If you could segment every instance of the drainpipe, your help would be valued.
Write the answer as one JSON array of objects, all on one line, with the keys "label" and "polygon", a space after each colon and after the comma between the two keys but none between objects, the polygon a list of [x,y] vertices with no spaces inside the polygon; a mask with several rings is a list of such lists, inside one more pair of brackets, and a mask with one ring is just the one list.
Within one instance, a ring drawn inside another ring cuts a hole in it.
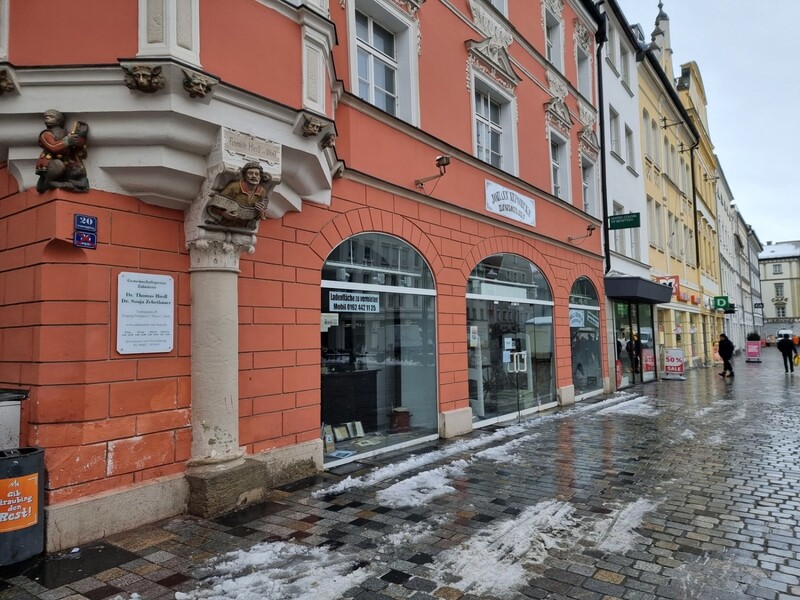
[{"label": "drainpipe", "polygon": [[[695,233],[695,253],[697,265],[696,265],[701,278],[701,290],[702,288],[702,273],[700,255],[700,246],[699,241],[700,233],[698,227],[697,202],[696,197],[697,193],[695,185],[695,151],[699,145],[699,139],[695,144],[690,147],[691,185],[694,229]],[[708,336],[710,333],[703,326],[703,342],[705,363],[709,357],[708,349]]]},{"label": "drainpipe", "polygon": [[[606,159],[605,109],[604,102],[603,83],[602,50],[607,38],[607,14],[603,11],[599,29],[595,36],[597,47],[596,55],[597,59],[597,80],[599,115],[600,149],[601,158],[600,162],[601,184],[601,193],[603,224],[603,241],[605,249],[605,275],[611,271],[610,236],[608,228],[608,219],[609,215],[608,208],[607,180]],[[599,8],[605,2],[601,1],[595,5]]]}]

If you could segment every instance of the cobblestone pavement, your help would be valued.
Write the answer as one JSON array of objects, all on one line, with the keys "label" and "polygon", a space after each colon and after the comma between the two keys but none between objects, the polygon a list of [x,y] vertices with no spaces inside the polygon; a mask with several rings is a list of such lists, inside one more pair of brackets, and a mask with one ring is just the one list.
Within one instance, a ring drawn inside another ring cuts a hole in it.
[{"label": "cobblestone pavement", "polygon": [[689,371],[685,381],[661,381],[608,398],[598,398],[512,424],[358,463],[276,491],[269,502],[213,521],[179,517],[6,570],[0,586],[0,599],[211,598],[356,598],[360,600],[514,598],[591,599],[780,599],[800,597],[800,508],[797,491],[800,478],[800,375],[785,375],[775,348],[765,348],[762,364],[735,359],[736,378],[719,378],[719,368]]}]

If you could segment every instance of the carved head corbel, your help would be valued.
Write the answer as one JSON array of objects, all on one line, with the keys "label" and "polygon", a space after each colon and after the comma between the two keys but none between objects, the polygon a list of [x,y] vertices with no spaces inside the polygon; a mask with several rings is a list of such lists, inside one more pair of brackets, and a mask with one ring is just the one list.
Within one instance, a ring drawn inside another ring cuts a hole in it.
[{"label": "carved head corbel", "polygon": [[165,87],[166,81],[165,77],[161,74],[162,70],[162,66],[135,65],[129,68],[124,66],[122,67],[125,74],[125,84],[127,88],[147,93],[153,93]]}]

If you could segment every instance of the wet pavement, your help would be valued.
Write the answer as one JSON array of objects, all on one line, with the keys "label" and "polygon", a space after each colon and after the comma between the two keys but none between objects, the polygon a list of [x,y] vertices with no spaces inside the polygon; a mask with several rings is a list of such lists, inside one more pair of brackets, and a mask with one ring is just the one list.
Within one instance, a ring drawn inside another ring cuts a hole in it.
[{"label": "wet pavement", "polygon": [[318,477],[277,490],[267,503],[214,520],[178,517],[62,553],[0,569],[0,600],[19,599],[287,598],[428,599],[522,598],[581,599],[800,599],[800,375],[785,375],[777,350],[765,347],[763,363],[746,363],[743,356],[734,360],[735,378],[720,378],[719,367],[689,371],[685,381],[661,381],[464,436],[337,468]]}]

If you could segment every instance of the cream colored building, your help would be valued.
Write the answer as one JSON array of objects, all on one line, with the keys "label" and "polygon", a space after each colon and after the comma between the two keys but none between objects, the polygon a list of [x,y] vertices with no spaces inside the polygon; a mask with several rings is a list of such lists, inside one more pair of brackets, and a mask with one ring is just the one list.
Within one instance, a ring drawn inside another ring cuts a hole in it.
[{"label": "cream colored building", "polygon": [[704,358],[707,341],[703,336],[704,326],[703,301],[694,214],[692,170],[691,157],[700,140],[700,136],[683,105],[673,82],[668,19],[662,10],[657,19],[650,43],[642,53],[638,74],[644,172],[651,276],[656,281],[673,287],[671,302],[657,306],[657,348],[662,357],[667,348],[682,348],[687,366],[696,366]]}]

